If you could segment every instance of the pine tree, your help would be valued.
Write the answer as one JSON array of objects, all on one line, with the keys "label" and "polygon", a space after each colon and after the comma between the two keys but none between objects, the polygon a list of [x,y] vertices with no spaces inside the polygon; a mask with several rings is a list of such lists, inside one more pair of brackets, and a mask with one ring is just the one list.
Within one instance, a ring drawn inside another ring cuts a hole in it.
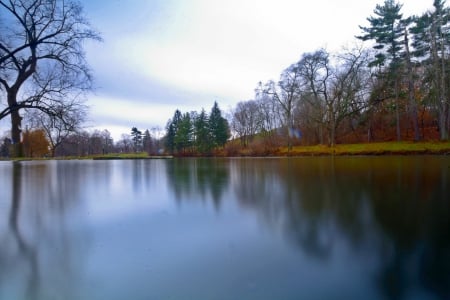
[{"label": "pine tree", "polygon": [[228,121],[224,117],[223,119],[221,111],[216,101],[211,111],[209,119],[209,126],[211,138],[212,145],[215,147],[223,147],[230,136],[230,133]]},{"label": "pine tree", "polygon": [[376,16],[367,18],[371,27],[364,27],[360,26],[360,28],[366,35],[356,37],[364,41],[373,40],[377,43],[372,47],[377,50],[375,60],[371,62],[371,66],[383,66],[389,64],[393,67],[398,67],[399,60],[401,56],[400,54],[403,48],[403,37],[405,26],[402,14],[400,13],[402,5],[392,0],[386,0],[383,6],[377,4],[374,12]]},{"label": "pine tree", "polygon": [[137,152],[140,150],[142,142],[142,132],[135,127],[132,127],[131,134],[134,147],[134,151]]},{"label": "pine tree", "polygon": [[434,12],[428,12],[419,17],[415,18],[415,25],[410,29],[413,36],[413,46],[414,48],[413,55],[421,61],[427,72],[428,82],[431,88],[428,92],[428,98],[433,100],[429,103],[435,109],[439,123],[440,136],[441,140],[445,140],[449,138],[450,122],[450,104],[448,100],[449,89],[448,84],[448,53],[450,46],[450,9],[445,6],[445,0],[435,0],[433,4],[434,8]]},{"label": "pine tree", "polygon": [[166,130],[167,131],[164,141],[165,139],[165,146],[169,153],[172,154],[174,153],[175,146],[174,145],[175,131],[175,127],[171,120],[167,123]]},{"label": "pine tree", "polygon": [[174,140],[175,148],[178,152],[182,152],[185,153],[190,147],[191,149],[193,138],[193,128],[190,115],[189,113],[184,113],[182,116],[180,121],[178,125]]},{"label": "pine tree", "polygon": [[174,114],[173,118],[169,120],[166,126],[166,130],[167,132],[165,138],[165,146],[169,153],[173,154],[175,150],[175,137],[177,133],[179,125],[180,124],[182,115],[180,111],[177,109]]},{"label": "pine tree", "polygon": [[146,129],[144,133],[142,142],[144,151],[148,153],[148,154],[152,154],[153,143],[152,140],[150,133],[148,129]]},{"label": "pine tree", "polygon": [[406,24],[401,12],[402,5],[392,0],[386,0],[383,5],[376,5],[374,12],[376,16],[372,16],[367,19],[370,23],[370,27],[364,27],[360,26],[360,28],[366,35],[356,37],[364,41],[371,40],[375,41],[373,48],[377,50],[375,58],[368,66],[384,67],[388,66],[388,78],[390,78],[394,85],[396,120],[397,140],[401,140],[399,105],[398,101],[399,95],[399,77],[398,75],[402,57],[402,53],[404,45],[404,35]]},{"label": "pine tree", "polygon": [[194,122],[194,127],[195,143],[197,150],[200,154],[206,154],[210,152],[211,148],[211,137],[209,127],[209,120],[207,114],[203,108],[201,112],[197,117]]}]

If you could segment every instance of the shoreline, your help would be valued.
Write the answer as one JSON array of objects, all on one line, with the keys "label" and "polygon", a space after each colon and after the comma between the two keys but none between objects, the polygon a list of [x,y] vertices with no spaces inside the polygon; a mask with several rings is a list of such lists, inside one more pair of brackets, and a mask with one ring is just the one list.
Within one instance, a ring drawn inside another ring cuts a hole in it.
[{"label": "shoreline", "polygon": [[101,155],[75,156],[66,157],[20,158],[0,158],[0,161],[18,161],[41,160],[123,160],[150,159],[196,158],[257,157],[298,157],[321,156],[380,156],[399,155],[403,156],[408,155],[450,155],[450,142],[439,142],[431,141],[429,142],[383,142],[371,143],[349,144],[338,144],[334,146],[321,145],[307,146],[294,146],[290,150],[286,147],[280,147],[271,149],[255,148],[240,148],[230,153],[226,148],[211,155],[199,155],[195,153],[185,153],[181,155],[149,155],[145,152],[133,153],[113,153]]}]

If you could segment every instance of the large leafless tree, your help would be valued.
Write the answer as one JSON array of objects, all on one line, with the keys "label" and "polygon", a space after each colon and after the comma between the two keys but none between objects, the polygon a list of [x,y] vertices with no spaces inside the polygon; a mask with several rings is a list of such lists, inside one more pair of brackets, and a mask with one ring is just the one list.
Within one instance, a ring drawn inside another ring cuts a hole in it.
[{"label": "large leafless tree", "polygon": [[92,88],[92,77],[85,56],[83,45],[86,40],[100,40],[99,34],[91,26],[85,17],[80,3],[74,0],[0,0],[0,81],[1,97],[7,100],[1,98],[0,119],[11,116],[11,136],[14,147],[15,155],[21,156],[21,132],[22,120],[21,111],[25,109],[36,109],[50,116],[58,118],[64,121],[64,116],[61,112],[66,103],[71,103],[82,94]]},{"label": "large leafless tree", "polygon": [[262,126],[262,120],[258,104],[258,102],[254,100],[239,102],[236,106],[236,108],[233,114],[231,125],[232,128],[240,138],[242,146],[247,146],[252,139],[253,139],[254,135],[260,131]]},{"label": "large leafless tree", "polygon": [[256,90],[257,96],[259,98],[263,96],[269,96],[272,100],[274,102],[282,108],[283,114],[282,123],[286,130],[287,143],[289,151],[292,147],[291,133],[293,128],[293,112],[299,99],[301,87],[300,86],[300,69],[298,63],[291,65],[281,73],[280,80],[276,83],[270,79],[264,86],[261,82]]}]

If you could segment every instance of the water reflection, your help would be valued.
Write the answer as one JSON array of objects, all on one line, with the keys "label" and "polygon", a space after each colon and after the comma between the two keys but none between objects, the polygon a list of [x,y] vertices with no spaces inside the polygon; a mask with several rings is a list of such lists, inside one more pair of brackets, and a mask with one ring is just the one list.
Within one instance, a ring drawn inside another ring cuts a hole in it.
[{"label": "water reflection", "polygon": [[221,198],[207,197],[205,191],[209,188],[223,191],[231,186],[241,207],[258,213],[261,222],[275,230],[282,229],[290,242],[312,258],[322,261],[334,260],[340,251],[346,251],[349,256],[355,257],[355,263],[367,264],[367,275],[384,299],[407,299],[417,297],[449,297],[450,275],[449,177],[450,159],[437,157],[327,158],[276,159],[235,159],[226,164],[208,161],[190,160],[177,161],[172,164],[168,174],[178,199],[210,198],[214,201]]},{"label": "water reflection", "polygon": [[380,299],[444,299],[450,297],[450,206],[450,159],[446,157],[397,157],[253,159],[191,159],[159,161],[140,160],[126,161],[84,161],[1,163],[0,236],[0,299],[47,299],[118,298],[126,295],[136,299],[160,298],[227,299],[234,298],[257,299],[286,299],[334,297]]},{"label": "water reflection", "polygon": [[[5,176],[1,179],[11,183],[9,190],[6,185],[1,186],[4,197],[1,203],[6,207],[8,198],[11,199],[7,225],[3,225],[4,230],[0,232],[1,245],[0,250],[0,299],[47,299],[51,298],[64,299],[77,299],[76,289],[72,291],[70,282],[75,279],[79,264],[78,258],[82,253],[81,248],[73,244],[74,240],[67,231],[66,211],[74,206],[70,204],[77,196],[74,189],[64,190],[65,185],[61,184],[56,188],[49,179],[53,176],[49,175],[56,171],[54,165],[34,163],[28,164],[25,168],[22,162],[14,162],[11,167],[11,176]],[[65,172],[59,172],[60,178],[64,178]]]},{"label": "water reflection", "polygon": [[345,238],[353,252],[377,259],[378,265],[374,278],[385,296],[390,299],[407,299],[411,297],[410,291],[419,287],[441,297],[449,296],[450,277],[449,200],[448,184],[449,160],[424,158],[420,159],[400,158],[391,158],[352,159],[348,158],[326,158],[315,160],[295,160],[282,164],[278,173],[285,190],[294,189],[289,195],[298,194],[295,199],[286,196],[287,231],[293,240],[298,241],[300,247],[309,253],[322,254],[330,253],[331,248]]},{"label": "water reflection", "polygon": [[37,294],[37,290],[39,279],[39,273],[36,252],[36,248],[26,242],[19,227],[19,222],[18,220],[21,202],[21,188],[22,182],[20,178],[22,177],[22,167],[20,163],[15,163],[13,170],[12,202],[9,218],[9,225],[10,231],[18,251],[19,258],[24,264],[28,266],[29,273],[24,283],[27,298],[32,298],[32,296]]},{"label": "water reflection", "polygon": [[205,201],[211,199],[216,209],[219,210],[223,194],[229,183],[229,171],[228,160],[218,159],[176,159],[169,162],[166,170],[168,182],[175,196],[176,201]]}]

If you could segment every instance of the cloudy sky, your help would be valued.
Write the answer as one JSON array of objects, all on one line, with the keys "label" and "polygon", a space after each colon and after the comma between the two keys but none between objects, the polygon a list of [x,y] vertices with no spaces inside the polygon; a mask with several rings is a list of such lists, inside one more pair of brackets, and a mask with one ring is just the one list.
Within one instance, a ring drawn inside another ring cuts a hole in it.
[{"label": "cloudy sky", "polygon": [[[107,0],[102,1],[82,0],[86,15],[93,25],[102,35],[104,41],[100,43],[87,43],[86,48],[88,60],[94,72],[97,90],[87,98],[90,109],[89,123],[90,129],[108,129],[117,142],[122,133],[129,133],[133,125],[143,130],[155,127],[163,128],[177,107],[183,112],[203,109],[209,111],[215,100],[225,113],[238,102],[251,99],[254,95],[254,89],[259,81],[276,80],[283,69],[300,59],[302,53],[314,51],[321,47],[334,51],[355,42],[354,36],[360,34],[359,25],[367,25],[366,18],[373,14],[374,7],[383,0],[179,0]],[[433,0],[403,0],[403,16],[421,13],[432,7]]]}]

